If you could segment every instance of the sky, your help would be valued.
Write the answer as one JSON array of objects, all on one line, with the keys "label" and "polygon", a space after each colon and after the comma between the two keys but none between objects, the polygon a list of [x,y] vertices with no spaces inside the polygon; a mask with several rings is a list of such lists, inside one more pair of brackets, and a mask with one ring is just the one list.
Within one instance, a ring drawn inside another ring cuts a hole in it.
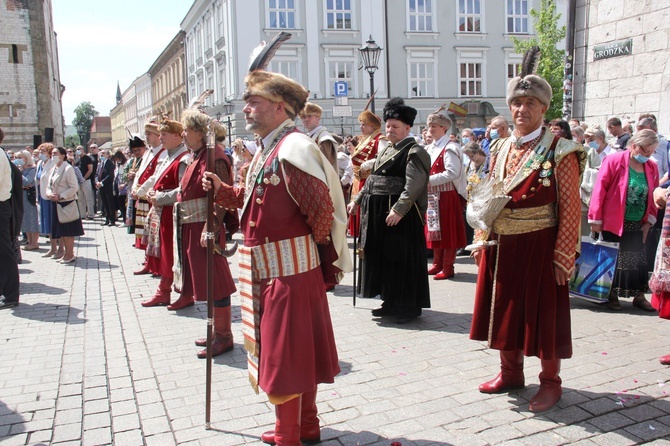
[{"label": "sky", "polygon": [[192,5],[193,0],[53,0],[53,20],[58,43],[61,82],[66,88],[63,97],[63,111],[66,125],[70,125],[74,116],[74,110],[81,102],[90,101],[101,116],[108,116],[110,111],[116,104],[117,82],[119,82],[122,94],[134,80],[146,72],[179,30],[181,22]]}]

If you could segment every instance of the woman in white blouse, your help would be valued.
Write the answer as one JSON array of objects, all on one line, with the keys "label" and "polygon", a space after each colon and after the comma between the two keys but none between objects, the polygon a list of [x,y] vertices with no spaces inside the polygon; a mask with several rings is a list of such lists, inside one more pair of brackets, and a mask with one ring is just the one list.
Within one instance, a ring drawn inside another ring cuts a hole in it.
[{"label": "woman in white blouse", "polygon": [[52,152],[52,156],[56,163],[49,178],[46,194],[52,205],[52,237],[60,240],[66,251],[60,263],[71,263],[75,261],[74,248],[74,237],[84,235],[82,223],[80,217],[73,221],[65,223],[59,222],[57,207],[59,206],[64,207],[77,199],[77,193],[79,186],[77,178],[72,166],[67,161],[67,151],[62,147],[55,147]]}]

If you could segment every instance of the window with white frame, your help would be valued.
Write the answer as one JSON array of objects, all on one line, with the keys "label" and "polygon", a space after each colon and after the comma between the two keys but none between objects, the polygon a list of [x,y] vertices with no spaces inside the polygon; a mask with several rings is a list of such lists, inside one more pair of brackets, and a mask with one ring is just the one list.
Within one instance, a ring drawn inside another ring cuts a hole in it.
[{"label": "window with white frame", "polygon": [[408,16],[409,24],[409,31],[422,32],[433,32],[433,7],[432,0],[408,0],[409,4],[409,12]]},{"label": "window with white frame", "polygon": [[193,66],[195,65],[195,59],[196,59],[194,51],[195,47],[195,43],[194,36],[193,34],[189,36],[188,41],[188,61],[189,69]]},{"label": "window with white frame", "polygon": [[210,14],[208,14],[205,19],[205,49],[208,50],[212,48],[212,41],[213,43],[212,34],[212,18]]},{"label": "window with white frame", "polygon": [[204,91],[204,81],[202,72],[199,72],[197,76],[197,89],[196,94],[199,95]]},{"label": "window with white frame", "polygon": [[458,32],[464,32],[481,33],[481,0],[458,0]]},{"label": "window with white frame", "polygon": [[226,87],[225,70],[225,66],[222,59],[221,61],[220,59],[218,67],[218,94],[217,103],[223,103],[226,99]]},{"label": "window with white frame", "polygon": [[298,60],[284,60],[276,58],[270,62],[268,70],[272,72],[276,72],[282,74],[291,79],[295,80],[300,83],[298,68]]},{"label": "window with white frame", "polygon": [[509,80],[517,76],[520,71],[521,63],[508,63],[507,66],[507,79]]},{"label": "window with white frame", "polygon": [[191,78],[189,81],[190,93],[190,98],[191,100],[195,98],[196,96],[196,88],[195,79]]},{"label": "window with white frame", "polygon": [[345,30],[352,29],[352,15],[351,0],[326,0],[326,29]]},{"label": "window with white frame", "polygon": [[223,6],[220,4],[216,6],[216,38],[217,40],[221,39],[224,35],[224,19]]},{"label": "window with white frame", "polygon": [[[214,89],[213,71],[212,67],[210,66],[209,65],[206,69],[206,89]],[[213,99],[211,95],[206,99],[206,105],[211,106],[213,101],[211,100]]]},{"label": "window with white frame", "polygon": [[348,82],[350,91],[352,88],[354,77],[354,60],[330,60],[328,63],[328,97],[334,97],[334,86],[335,82],[342,81]]},{"label": "window with white frame", "polygon": [[195,30],[196,45],[196,49],[195,58],[196,60],[202,57],[203,53],[202,44],[202,28],[201,26],[197,26]]},{"label": "window with white frame", "polygon": [[482,96],[482,84],[483,80],[482,75],[482,63],[461,63],[459,73],[460,97],[478,97]]},{"label": "window with white frame", "polygon": [[435,97],[435,62],[410,62],[410,88],[409,97]]},{"label": "window with white frame", "polygon": [[529,33],[529,0],[506,0],[507,6],[506,10],[507,26],[507,33],[514,34],[525,34]]},{"label": "window with white frame", "polygon": [[292,29],[296,28],[295,17],[296,17],[295,0],[268,0],[269,24],[268,28],[279,29]]}]

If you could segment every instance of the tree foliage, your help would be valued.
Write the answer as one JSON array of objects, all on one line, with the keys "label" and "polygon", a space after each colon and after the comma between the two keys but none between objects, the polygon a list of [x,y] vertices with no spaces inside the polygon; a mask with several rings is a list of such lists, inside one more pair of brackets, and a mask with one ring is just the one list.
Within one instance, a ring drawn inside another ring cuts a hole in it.
[{"label": "tree foliage", "polygon": [[81,144],[85,144],[90,138],[90,128],[92,124],[95,117],[99,115],[99,113],[92,104],[88,101],[84,101],[77,106],[74,111],[75,117],[71,123],[78,128],[81,124],[85,130],[85,135]]},{"label": "tree foliage", "polygon": [[70,135],[65,138],[65,147],[69,148],[74,147],[76,147],[79,143],[80,145],[80,140],[79,136],[75,135]]},{"label": "tree foliage", "polygon": [[515,49],[518,54],[523,54],[530,47],[537,45],[541,51],[541,59],[536,73],[549,82],[552,88],[553,95],[550,107],[545,115],[547,119],[561,118],[563,105],[563,85],[565,57],[565,50],[558,49],[556,45],[566,36],[566,26],[558,27],[558,21],[561,17],[561,13],[556,13],[556,2],[552,0],[541,0],[540,10],[531,9],[530,14],[533,20],[536,37],[529,39],[520,39],[512,37]]}]

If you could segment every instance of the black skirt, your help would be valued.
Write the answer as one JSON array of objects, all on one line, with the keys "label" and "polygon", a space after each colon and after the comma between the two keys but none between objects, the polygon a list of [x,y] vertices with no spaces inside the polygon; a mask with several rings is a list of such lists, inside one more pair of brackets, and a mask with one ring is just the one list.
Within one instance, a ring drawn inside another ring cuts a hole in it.
[{"label": "black skirt", "polygon": [[65,206],[73,201],[59,202],[58,203],[51,201],[52,213],[52,238],[69,237],[75,237],[84,235],[83,227],[81,217],[71,222],[65,223],[59,223],[58,217],[57,206]]},{"label": "black skirt", "polygon": [[619,243],[619,253],[617,261],[616,270],[613,280],[611,294],[620,297],[635,297],[647,289],[648,273],[645,246],[642,240],[641,221],[624,221],[623,233],[620,237],[613,233],[607,231],[603,231],[603,239],[608,242],[615,242]]}]

